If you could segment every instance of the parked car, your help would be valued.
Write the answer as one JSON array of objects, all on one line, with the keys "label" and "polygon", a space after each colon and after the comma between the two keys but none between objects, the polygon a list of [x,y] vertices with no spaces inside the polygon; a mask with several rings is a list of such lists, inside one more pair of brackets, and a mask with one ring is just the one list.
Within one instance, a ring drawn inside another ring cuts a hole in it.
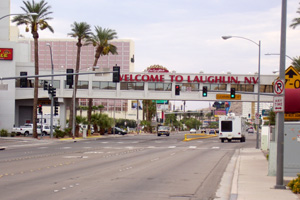
[{"label": "parked car", "polygon": [[170,128],[167,126],[160,126],[158,127],[157,136],[165,135],[168,136],[170,135]]},{"label": "parked car", "polygon": [[124,135],[127,134],[127,131],[124,130],[118,127],[114,127],[113,129],[112,127],[111,133],[114,134]]},{"label": "parked car", "polygon": [[216,134],[216,131],[215,130],[211,130],[210,129],[209,134]]},{"label": "parked car", "polygon": [[196,129],[192,128],[191,130],[190,128],[190,133],[196,133]]},{"label": "parked car", "polygon": [[254,128],[253,127],[249,127],[248,129],[248,133],[254,133]]}]

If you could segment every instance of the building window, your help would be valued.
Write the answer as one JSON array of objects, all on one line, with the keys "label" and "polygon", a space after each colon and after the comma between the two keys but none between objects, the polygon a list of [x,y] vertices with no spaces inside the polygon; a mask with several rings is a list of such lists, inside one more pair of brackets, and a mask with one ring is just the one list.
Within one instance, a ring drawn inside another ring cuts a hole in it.
[{"label": "building window", "polygon": [[172,84],[170,83],[148,83],[148,90],[159,91],[171,91],[172,89]]},{"label": "building window", "polygon": [[121,90],[144,90],[144,83],[138,82],[121,82],[120,87]]},{"label": "building window", "polygon": [[110,82],[105,82],[93,81],[92,85],[92,89],[96,89],[100,90],[98,89],[105,90],[116,90],[116,83]]},{"label": "building window", "polygon": [[203,84],[203,86],[207,86],[208,91],[209,90],[213,90],[211,91],[216,90],[224,90],[224,92],[227,88],[227,84]]},{"label": "building window", "polygon": [[76,88],[81,89],[88,89],[88,81],[78,81],[78,87]]},{"label": "building window", "polygon": [[199,84],[197,83],[183,83],[181,87],[181,90],[184,91],[199,91]]},{"label": "building window", "polygon": [[273,93],[274,91],[273,85],[260,85],[260,92],[263,93]]},{"label": "building window", "polygon": [[251,92],[254,92],[254,85],[252,84],[231,84],[231,88],[235,88],[237,92],[238,91]]},{"label": "building window", "polygon": [[[49,82],[47,83],[49,87],[49,84],[51,84],[51,80],[39,80],[39,86],[37,87],[42,88],[44,88],[44,81],[45,81]],[[60,81],[58,80],[54,80],[53,83],[53,87],[57,89],[61,88],[60,87]]]}]

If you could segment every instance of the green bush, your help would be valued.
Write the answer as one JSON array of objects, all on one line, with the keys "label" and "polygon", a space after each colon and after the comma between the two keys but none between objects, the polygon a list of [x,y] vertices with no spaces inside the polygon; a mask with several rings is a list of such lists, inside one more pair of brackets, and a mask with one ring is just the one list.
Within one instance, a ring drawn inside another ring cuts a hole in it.
[{"label": "green bush", "polygon": [[8,131],[4,129],[1,129],[0,132],[0,136],[3,137],[8,137]]},{"label": "green bush", "polygon": [[292,190],[293,193],[300,193],[300,174],[297,174],[297,178],[292,180],[288,183],[288,187]]},{"label": "green bush", "polygon": [[56,128],[54,134],[53,132],[54,137],[59,138],[63,138],[67,135],[71,137],[72,136],[71,129],[72,128],[66,128],[63,130],[59,130],[61,129]]}]

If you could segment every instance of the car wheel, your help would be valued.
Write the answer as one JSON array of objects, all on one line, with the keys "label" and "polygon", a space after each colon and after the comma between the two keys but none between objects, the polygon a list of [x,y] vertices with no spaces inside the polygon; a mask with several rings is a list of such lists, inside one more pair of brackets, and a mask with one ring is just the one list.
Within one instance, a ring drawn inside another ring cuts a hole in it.
[{"label": "car wheel", "polygon": [[224,143],[224,139],[221,139],[221,142]]},{"label": "car wheel", "polygon": [[231,142],[231,139],[228,139],[228,142]]},{"label": "car wheel", "polygon": [[29,136],[29,132],[26,131],[24,134],[25,137]]},{"label": "car wheel", "polygon": [[159,134],[157,134],[157,136],[162,136]]},{"label": "car wheel", "polygon": [[170,136],[168,133],[166,136]]}]

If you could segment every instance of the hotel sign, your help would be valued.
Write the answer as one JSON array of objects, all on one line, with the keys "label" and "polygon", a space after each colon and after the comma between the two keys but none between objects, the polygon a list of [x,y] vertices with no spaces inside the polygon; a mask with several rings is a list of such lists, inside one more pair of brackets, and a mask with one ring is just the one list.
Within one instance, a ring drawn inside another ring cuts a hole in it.
[{"label": "hotel sign", "polygon": [[13,60],[13,49],[11,48],[0,48],[0,60]]}]

